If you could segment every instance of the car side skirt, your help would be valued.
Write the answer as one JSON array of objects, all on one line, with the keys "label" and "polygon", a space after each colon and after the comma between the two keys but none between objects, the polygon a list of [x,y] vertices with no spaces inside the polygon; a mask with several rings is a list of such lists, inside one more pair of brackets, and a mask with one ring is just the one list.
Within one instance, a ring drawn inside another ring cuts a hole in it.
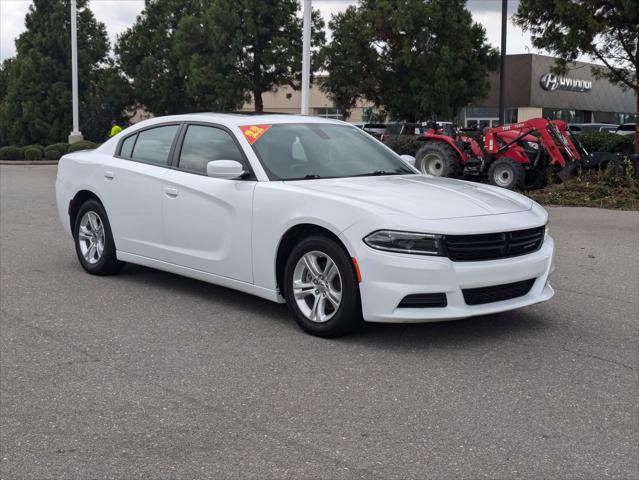
[{"label": "car side skirt", "polygon": [[194,269],[151,258],[125,252],[121,251],[116,252],[118,260],[140,265],[172,273],[195,279],[247,293],[275,302],[280,303],[284,302],[283,298],[279,296],[277,291],[272,290],[252,284]]}]

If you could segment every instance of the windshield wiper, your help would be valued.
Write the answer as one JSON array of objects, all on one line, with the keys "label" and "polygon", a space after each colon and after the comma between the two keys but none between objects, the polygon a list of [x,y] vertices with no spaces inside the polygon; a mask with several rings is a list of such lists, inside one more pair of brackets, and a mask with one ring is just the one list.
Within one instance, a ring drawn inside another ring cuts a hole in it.
[{"label": "windshield wiper", "polygon": [[353,177],[368,176],[392,175],[398,175],[407,174],[411,172],[397,172],[399,171],[391,172],[383,170],[377,170],[375,171],[361,174],[353,175],[352,174]]},{"label": "windshield wiper", "polygon": [[301,177],[287,178],[281,179],[286,181],[295,180],[300,180],[315,179],[319,179],[323,177],[317,174],[308,174],[306,175]]}]

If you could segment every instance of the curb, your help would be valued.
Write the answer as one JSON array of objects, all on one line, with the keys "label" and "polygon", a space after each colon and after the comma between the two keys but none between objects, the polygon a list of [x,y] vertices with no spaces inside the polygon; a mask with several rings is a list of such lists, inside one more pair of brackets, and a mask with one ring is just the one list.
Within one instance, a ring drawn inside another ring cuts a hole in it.
[{"label": "curb", "polygon": [[59,161],[55,160],[46,160],[36,161],[14,160],[0,160],[0,165],[57,165]]}]

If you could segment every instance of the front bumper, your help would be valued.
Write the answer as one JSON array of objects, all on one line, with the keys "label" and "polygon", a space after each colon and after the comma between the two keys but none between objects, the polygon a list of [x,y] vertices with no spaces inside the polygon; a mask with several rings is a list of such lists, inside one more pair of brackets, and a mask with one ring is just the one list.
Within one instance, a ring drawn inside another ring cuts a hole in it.
[{"label": "front bumper", "polygon": [[[553,259],[554,241],[547,235],[542,247],[534,253],[516,257],[496,260],[468,262],[454,262],[446,258],[381,252],[368,247],[358,249],[357,260],[362,276],[360,289],[364,319],[369,322],[414,323],[457,319],[512,310],[548,300],[554,295],[554,291],[548,282],[548,278],[554,267]],[[526,295],[506,300],[470,306],[466,304],[461,290],[507,284],[535,278],[533,286]],[[423,308],[397,308],[402,299],[408,295],[445,292],[448,306]]]}]

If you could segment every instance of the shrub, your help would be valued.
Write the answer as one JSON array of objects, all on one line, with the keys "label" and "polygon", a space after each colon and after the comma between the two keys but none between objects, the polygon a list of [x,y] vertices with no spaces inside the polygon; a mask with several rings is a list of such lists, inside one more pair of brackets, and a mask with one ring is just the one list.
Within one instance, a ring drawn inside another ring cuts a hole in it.
[{"label": "shrub", "polygon": [[23,150],[22,148],[14,146],[8,146],[0,148],[0,160],[20,160],[24,159]]},{"label": "shrub", "polygon": [[33,161],[38,160],[42,160],[44,156],[42,151],[37,148],[32,147],[23,149],[24,151],[24,159]]},{"label": "shrub", "polygon": [[82,150],[88,150],[97,148],[97,146],[94,142],[88,141],[82,141],[71,144],[68,149],[68,153],[69,153]]},{"label": "shrub", "polygon": [[423,145],[423,141],[418,140],[417,137],[405,135],[400,135],[391,137],[385,141],[385,144],[399,155],[403,155],[405,154],[414,156],[419,148]]},{"label": "shrub", "polygon": [[26,150],[34,148],[37,149],[42,152],[43,156],[45,150],[44,146],[37,144],[32,144],[34,145],[29,145],[22,147],[24,152],[26,152]]},{"label": "shrub", "polygon": [[48,160],[59,160],[61,156],[62,156],[60,152],[56,150],[48,150],[46,151],[45,152],[45,158]]},{"label": "shrub", "polygon": [[67,143],[56,143],[54,144],[48,145],[45,149],[44,148],[45,152],[53,150],[59,152],[61,156],[67,153],[69,148],[69,144]]},{"label": "shrub", "polygon": [[607,132],[584,132],[576,134],[576,136],[590,153],[595,152],[604,152],[629,154],[633,152],[633,147],[634,135],[619,135]]}]

